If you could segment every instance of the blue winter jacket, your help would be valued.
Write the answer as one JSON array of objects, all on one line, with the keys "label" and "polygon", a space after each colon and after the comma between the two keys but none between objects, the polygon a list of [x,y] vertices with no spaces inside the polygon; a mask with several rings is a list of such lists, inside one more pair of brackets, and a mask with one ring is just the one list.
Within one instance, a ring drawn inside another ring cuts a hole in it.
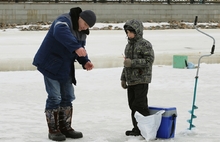
[{"label": "blue winter jacket", "polygon": [[84,57],[78,57],[78,56],[75,52],[78,48],[83,47],[85,46],[86,38],[86,34],[82,32],[76,31],[73,30],[70,14],[67,13],[60,16],[53,22],[48,32],[43,41],[34,58],[33,63],[37,68],[43,75],[55,80],[61,81],[65,81],[71,77],[75,79],[74,70],[74,63],[76,59],[83,67],[89,61],[88,56]]}]

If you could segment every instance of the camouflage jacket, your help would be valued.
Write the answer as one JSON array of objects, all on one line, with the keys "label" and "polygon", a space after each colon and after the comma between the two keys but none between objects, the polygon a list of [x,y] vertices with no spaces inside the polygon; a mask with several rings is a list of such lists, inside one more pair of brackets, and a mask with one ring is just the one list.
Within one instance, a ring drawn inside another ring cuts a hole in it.
[{"label": "camouflage jacket", "polygon": [[125,48],[124,54],[125,52],[125,58],[130,58],[131,60],[131,67],[124,67],[121,76],[121,81],[126,81],[128,85],[128,86],[133,85],[139,84],[150,83],[151,82],[152,74],[152,67],[154,60],[154,51],[150,42],[143,38],[143,23],[137,20],[130,20],[132,21],[127,21],[124,26],[124,30],[126,27],[126,26],[130,26],[135,30],[136,34],[134,39],[128,39],[128,42]]}]

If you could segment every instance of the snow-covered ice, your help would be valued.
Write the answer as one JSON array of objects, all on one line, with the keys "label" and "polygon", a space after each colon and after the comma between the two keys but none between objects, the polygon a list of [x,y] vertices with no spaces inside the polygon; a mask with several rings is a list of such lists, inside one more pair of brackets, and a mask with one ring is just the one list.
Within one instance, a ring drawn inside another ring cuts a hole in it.
[{"label": "snow-covered ice", "polygon": [[[186,30],[144,30],[144,37],[149,40],[152,44],[155,51],[156,57],[154,63],[158,65],[172,65],[172,59],[174,54],[181,55],[187,55],[190,62],[197,63],[200,56],[204,54],[209,54],[213,43],[212,39],[192,29]],[[0,56],[0,71],[17,70],[35,70],[34,66],[31,65],[34,56],[46,33],[46,31],[22,31],[6,29],[6,31],[0,31],[0,51],[1,49]],[[121,61],[125,46],[127,42],[126,36],[124,30],[91,30],[91,33],[88,37],[86,49],[88,52],[91,59],[95,65],[96,68],[121,67],[122,63]],[[208,63],[220,63],[220,53],[217,45],[215,53],[211,58],[205,58],[202,60]],[[220,40],[220,36],[219,35],[220,29],[212,29],[208,30],[203,30],[215,38],[216,42]]]},{"label": "snow-covered ice", "polygon": [[[209,55],[212,44],[212,40],[205,36],[195,30],[174,30],[152,31],[144,31],[144,37],[150,41],[154,47],[156,58],[153,68],[153,79],[150,85],[148,96],[150,106],[158,106],[177,107],[177,115],[175,137],[171,139],[159,139],[155,141],[164,142],[219,142],[220,138],[219,131],[220,133],[220,102],[220,87],[219,83],[220,71],[220,66],[217,62],[219,59],[219,53],[220,30],[204,30],[216,39],[216,47],[215,54],[209,57],[204,57],[200,66],[197,90],[196,104],[198,108],[195,112],[197,118],[193,120],[193,124],[197,126],[190,131],[188,130],[189,124],[187,121],[190,117],[188,110],[191,110],[195,80],[196,69],[178,69],[172,67],[172,54],[197,55],[190,59],[196,64],[200,55],[208,53]],[[123,31],[98,31],[92,30],[87,42],[87,50],[96,67],[91,71],[86,71],[79,68],[76,69],[76,75],[78,84],[75,87],[76,100],[72,102],[74,107],[74,112],[72,124],[73,128],[83,132],[84,137],[81,139],[67,139],[66,142],[144,142],[145,140],[140,136],[137,137],[125,136],[125,131],[131,128],[130,111],[128,107],[127,100],[126,91],[120,87],[120,76],[122,69],[122,55],[126,42],[126,37]],[[46,96],[42,75],[32,67],[31,62],[34,55],[44,37],[46,32],[24,32],[13,30],[8,30],[4,31],[0,31],[0,67],[12,70],[0,72],[0,109],[1,113],[0,118],[0,142],[51,142],[47,137],[48,131],[44,111]],[[14,71],[23,69],[25,71]]]}]

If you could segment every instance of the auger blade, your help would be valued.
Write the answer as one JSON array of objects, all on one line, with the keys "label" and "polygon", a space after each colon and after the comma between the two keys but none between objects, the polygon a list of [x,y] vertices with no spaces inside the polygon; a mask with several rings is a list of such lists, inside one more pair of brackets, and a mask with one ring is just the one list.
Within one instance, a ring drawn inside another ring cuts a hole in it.
[{"label": "auger blade", "polygon": [[197,117],[196,115],[192,115],[193,120],[194,118],[198,118]]},{"label": "auger blade", "polygon": [[195,105],[193,105],[193,109],[197,109],[199,108]]},{"label": "auger blade", "polygon": [[191,119],[190,119],[188,120],[187,121],[187,122],[192,123]]}]

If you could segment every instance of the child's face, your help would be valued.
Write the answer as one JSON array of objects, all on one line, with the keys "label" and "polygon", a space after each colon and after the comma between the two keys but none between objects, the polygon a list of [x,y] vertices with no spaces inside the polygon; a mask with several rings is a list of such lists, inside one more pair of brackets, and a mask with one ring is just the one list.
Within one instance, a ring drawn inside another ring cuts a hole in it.
[{"label": "child's face", "polygon": [[129,31],[128,29],[127,31],[127,35],[129,39],[133,39],[135,36],[135,34],[134,33]]}]

